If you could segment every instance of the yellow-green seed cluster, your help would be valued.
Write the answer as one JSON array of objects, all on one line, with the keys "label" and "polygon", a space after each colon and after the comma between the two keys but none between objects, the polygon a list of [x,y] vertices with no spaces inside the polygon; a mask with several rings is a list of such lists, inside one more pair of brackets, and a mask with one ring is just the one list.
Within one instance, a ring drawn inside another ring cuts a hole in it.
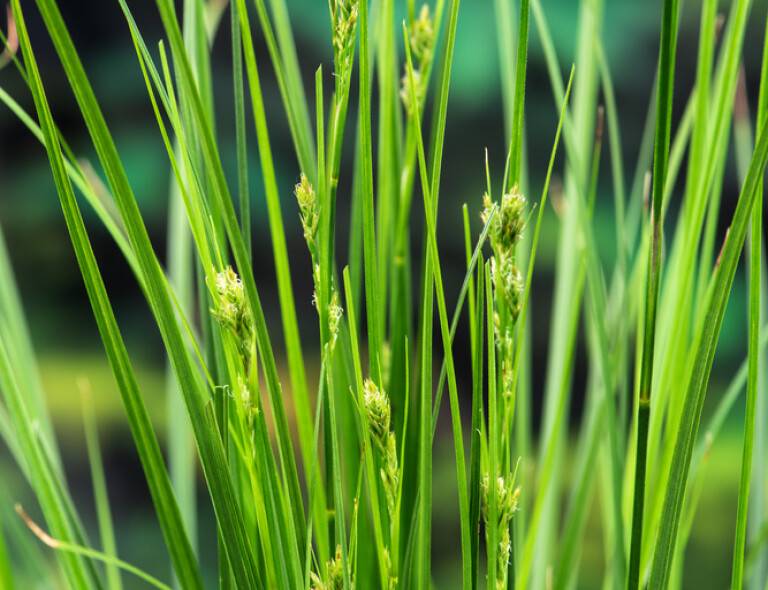
[{"label": "yellow-green seed cluster", "polygon": [[412,116],[412,97],[415,89],[416,104],[422,104],[426,90],[426,76],[427,70],[433,58],[434,51],[435,35],[432,15],[428,4],[423,4],[418,16],[410,26],[409,42],[413,59],[413,81],[416,88],[411,88],[411,80],[407,68],[401,80],[400,96],[407,114]]},{"label": "yellow-green seed cluster", "polygon": [[390,516],[394,515],[399,480],[396,441],[394,433],[390,428],[391,407],[388,395],[369,378],[364,384],[363,401],[373,444],[379,451],[382,462],[382,467],[380,473],[382,480]]},{"label": "yellow-green seed cluster", "polygon": [[317,231],[319,222],[319,208],[316,194],[313,187],[304,173],[301,173],[300,182],[295,185],[294,193],[299,207],[304,236],[310,250],[315,249]]},{"label": "yellow-green seed cluster", "polygon": [[[341,550],[341,546],[337,544],[335,556],[326,563],[326,571],[323,578],[314,572],[310,573],[311,581],[311,590],[340,590],[344,587],[343,562]],[[353,582],[351,587],[354,588]]]},{"label": "yellow-green seed cluster", "polygon": [[496,520],[498,535],[498,544],[494,587],[498,590],[504,590],[507,586],[507,574],[511,548],[510,526],[511,520],[518,508],[520,493],[520,487],[515,485],[515,474],[509,474],[505,477],[499,476],[495,478],[495,485],[491,484],[489,476],[485,475],[481,481],[482,512],[487,528],[490,517],[490,494],[494,492],[496,503]]},{"label": "yellow-green seed cluster", "polygon": [[334,349],[338,336],[340,323],[343,315],[343,309],[339,302],[338,292],[334,289],[332,293],[330,302],[328,308],[328,312],[329,340],[330,348]]},{"label": "yellow-green seed cluster", "polygon": [[334,58],[337,75],[347,74],[350,67],[354,47],[355,35],[358,17],[358,9],[359,0],[335,0],[332,5],[333,37]]},{"label": "yellow-green seed cluster", "polygon": [[241,280],[231,266],[227,266],[224,270],[216,274],[214,289],[216,293],[212,314],[222,327],[233,335],[241,355],[245,360],[249,356],[253,338],[253,320],[246,300],[243,286]]},{"label": "yellow-green seed cluster", "polygon": [[[491,225],[489,229],[489,238],[494,254],[492,261],[493,278],[497,296],[511,317],[513,325],[516,321],[522,308],[523,277],[516,263],[515,254],[516,247],[522,237],[525,224],[526,199],[515,185],[511,190],[503,195],[496,214],[491,221]],[[484,222],[487,222],[494,204],[487,192],[483,198],[484,207],[481,216]]]}]

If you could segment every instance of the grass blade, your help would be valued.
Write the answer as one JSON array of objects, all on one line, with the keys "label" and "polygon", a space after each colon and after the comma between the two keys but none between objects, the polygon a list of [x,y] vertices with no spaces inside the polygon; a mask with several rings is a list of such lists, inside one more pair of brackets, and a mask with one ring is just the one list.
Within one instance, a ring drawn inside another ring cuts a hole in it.
[{"label": "grass blade", "polygon": [[634,496],[627,589],[634,590],[641,585],[640,561],[641,556],[646,479],[646,468],[652,380],[653,380],[656,319],[661,271],[661,263],[663,224],[662,202],[668,168],[674,77],[674,69],[677,38],[678,0],[665,0],[662,17],[662,26],[658,64],[657,117],[655,140],[651,222],[651,236],[646,283],[645,308],[645,320],[640,375],[640,386],[637,404],[637,451],[635,463]]},{"label": "grass blade", "polygon": [[[80,386],[82,398],[83,420],[88,458],[90,464],[93,492],[96,506],[100,537],[104,555],[113,559],[117,559],[117,552],[112,515],[110,510],[106,479],[99,440],[95,414],[90,393],[90,384],[86,381],[81,381]],[[106,563],[107,583],[109,590],[120,590],[122,586],[118,567],[113,563]]]}]

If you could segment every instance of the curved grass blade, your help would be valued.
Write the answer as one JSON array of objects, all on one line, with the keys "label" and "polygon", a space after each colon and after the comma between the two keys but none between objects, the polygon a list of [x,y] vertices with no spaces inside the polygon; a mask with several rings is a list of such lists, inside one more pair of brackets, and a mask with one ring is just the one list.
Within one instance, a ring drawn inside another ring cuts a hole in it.
[{"label": "curved grass blade", "polygon": [[55,539],[42,530],[29,516],[21,506],[16,504],[16,512],[30,530],[46,545],[55,550],[73,554],[104,562],[108,566],[125,570],[152,586],[161,590],[170,590],[172,588],[140,569],[110,554],[98,551],[85,547]]},{"label": "curved grass blade", "polygon": [[[196,568],[196,561],[182,524],[180,514],[172,492],[160,449],[138,389],[133,371],[108,298],[73,191],[65,172],[63,160],[51,114],[25,27],[20,23],[21,38],[27,60],[27,67],[51,165],[68,228],[101,334],[129,416],[129,420],[160,522],[178,577],[184,588],[202,588],[200,575]],[[16,2],[16,13],[20,18],[20,8]]]}]

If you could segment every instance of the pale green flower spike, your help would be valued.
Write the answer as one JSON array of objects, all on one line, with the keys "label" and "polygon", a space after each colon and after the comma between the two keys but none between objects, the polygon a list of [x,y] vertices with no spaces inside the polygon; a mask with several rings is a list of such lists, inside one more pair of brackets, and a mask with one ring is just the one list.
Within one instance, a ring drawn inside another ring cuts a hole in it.
[{"label": "pale green flower spike", "polygon": [[418,61],[420,66],[426,65],[431,60],[433,52],[435,36],[432,16],[428,4],[423,4],[420,10],[418,18],[414,21],[410,36],[410,43],[414,58]]},{"label": "pale green flower spike", "polygon": [[[426,80],[424,74],[432,60],[433,56],[435,37],[432,15],[428,4],[423,4],[418,16],[412,23],[410,32],[409,41],[414,62],[413,80],[416,85],[415,89],[416,101],[419,106],[423,101],[426,89]],[[411,80],[407,68],[401,79],[401,87],[400,96],[408,116],[413,116]]]},{"label": "pale green flower spike", "polygon": [[364,406],[374,444],[378,447],[383,455],[386,451],[387,442],[386,439],[389,432],[390,424],[390,403],[387,394],[378,387],[371,379],[367,379],[364,384],[363,398]]},{"label": "pale green flower spike", "polygon": [[[410,116],[413,115],[412,100],[411,78],[408,72],[405,72],[401,80],[401,85],[400,96],[407,114]],[[422,80],[422,76],[420,70],[413,70],[413,79],[415,86],[415,91],[417,104],[421,104],[423,100],[424,96],[425,85]]]},{"label": "pale green flower spike", "polygon": [[333,4],[332,20],[334,25],[333,36],[334,59],[336,68],[337,75],[342,75],[348,70],[351,63],[352,55],[354,48],[355,35],[358,16],[358,0],[336,0]]},{"label": "pale green flower spike", "polygon": [[[500,318],[496,317],[497,339],[503,339],[515,323],[521,311],[524,286],[522,274],[516,264],[516,246],[522,237],[525,225],[526,199],[515,185],[511,190],[503,195],[497,213],[492,219],[489,234],[490,241],[494,254],[491,260],[492,275],[497,297],[509,314],[509,322],[501,325]],[[486,192],[483,197],[483,210],[480,215],[485,224],[489,220],[494,203]]]},{"label": "pale green flower spike", "polygon": [[[324,578],[313,572],[310,574],[311,580],[311,590],[341,590],[344,586],[343,566],[341,550],[341,546],[337,544],[335,556],[326,563],[326,574]],[[350,585],[354,588],[354,582]]]},{"label": "pale green flower spike", "polygon": [[[490,242],[495,252],[499,253],[503,252],[512,255],[515,246],[521,238],[525,223],[526,198],[515,185],[511,191],[503,195],[499,209],[492,222],[490,230]],[[483,197],[484,208],[481,216],[484,223],[488,220],[493,204],[487,192]]]},{"label": "pale green flower spike", "polygon": [[367,379],[364,384],[364,393],[363,397],[364,407],[367,416],[372,439],[381,456],[382,466],[380,472],[386,497],[387,505],[390,516],[394,516],[399,477],[398,460],[395,435],[390,429],[390,421],[391,411],[389,398],[386,393],[382,390],[371,380]]},{"label": "pale green flower spike", "polygon": [[328,321],[330,334],[330,338],[329,342],[331,351],[335,346],[338,336],[340,322],[343,314],[343,309],[339,302],[338,292],[334,289],[328,308]]},{"label": "pale green flower spike", "polygon": [[223,271],[217,273],[215,280],[215,290],[218,297],[211,312],[214,317],[223,328],[231,332],[235,338],[240,354],[244,359],[249,356],[253,335],[253,321],[245,297],[244,289],[241,281],[231,266],[227,266]]},{"label": "pale green flower spike", "polygon": [[[510,525],[514,513],[518,510],[520,493],[520,487],[515,485],[515,474],[511,473],[505,477],[499,476],[495,478],[494,492],[496,497],[497,525],[499,536],[494,587],[498,590],[504,590],[507,586],[507,575],[511,548]],[[489,496],[491,492],[490,477],[486,474],[481,481],[481,496],[483,516],[487,527],[489,516]]]},{"label": "pale green flower spike", "polygon": [[319,220],[319,209],[316,194],[306,175],[302,173],[300,178],[300,182],[295,186],[294,193],[298,203],[299,207],[304,236],[310,250],[314,250]]}]

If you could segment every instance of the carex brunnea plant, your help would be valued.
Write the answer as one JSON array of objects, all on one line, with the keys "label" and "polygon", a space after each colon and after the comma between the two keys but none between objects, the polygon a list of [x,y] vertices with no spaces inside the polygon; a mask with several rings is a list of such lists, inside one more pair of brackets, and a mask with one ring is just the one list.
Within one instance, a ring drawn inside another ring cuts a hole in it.
[{"label": "carex brunnea plant", "polygon": [[[643,135],[628,149],[603,37],[611,14],[603,0],[579,0],[574,65],[562,71],[543,0],[493,0],[503,109],[498,128],[507,150],[500,169],[489,154],[463,154],[463,173],[476,180],[460,211],[441,195],[453,189],[442,181],[457,33],[465,14],[480,8],[464,0],[327,0],[326,54],[301,55],[293,38],[294,5],[286,0],[154,0],[163,38],[149,38],[134,19],[132,2],[112,0],[121,12],[153,118],[145,122],[163,143],[169,175],[167,253],[151,241],[138,195],[57,0],[10,0],[0,56],[0,102],[45,148],[66,227],[167,553],[168,571],[156,573],[123,558],[121,528],[115,526],[89,381],[80,380],[86,445],[97,518],[93,532],[70,491],[8,251],[0,239],[0,437],[35,501],[22,507],[0,484],[0,499],[17,512],[0,511],[0,588],[54,587],[119,590],[139,583],[158,588],[288,589],[417,588],[686,588],[686,553],[707,475],[705,468],[730,410],[745,404],[738,494],[726,508],[736,528],[716,556],[731,572],[732,588],[765,589],[768,578],[765,364],[762,192],[768,152],[768,37],[751,37],[767,19],[765,6],[745,0],[701,2],[687,8],[700,16],[693,76],[676,77],[682,1],[654,0],[644,7],[659,22],[658,57]],[[96,228],[112,238],[139,289],[166,355],[167,425],[158,432],[91,238]],[[746,359],[726,390],[710,386],[710,376],[743,250],[748,287]],[[42,44],[52,44],[91,143],[92,164],[73,149],[56,121],[38,56]],[[529,38],[544,58],[552,100],[549,156],[532,163],[526,143]],[[223,104],[213,85],[212,46],[225,33],[231,40],[232,104]],[[462,281],[445,281],[448,255],[439,221],[448,218],[463,226]],[[551,299],[534,299],[540,243],[555,257]],[[280,182],[273,141],[277,132],[289,134],[294,181]],[[751,105],[740,64],[761,59],[759,94]],[[724,203],[731,151],[738,171],[738,200]],[[533,372],[534,335],[546,342],[545,371]],[[280,109],[265,100],[266,80],[276,86]],[[485,62],[487,40],[463,49]],[[234,150],[225,151],[221,127],[234,128]],[[299,264],[287,247],[297,239],[306,245]],[[575,395],[585,399],[579,418],[570,417]],[[450,450],[450,469],[439,470],[443,447]],[[596,218],[598,207],[614,211],[611,221]],[[249,171],[253,154],[258,155],[258,183]],[[312,296],[299,295],[296,284],[312,284]],[[637,156],[632,176],[625,171],[629,153]],[[601,558],[582,559],[588,543]],[[25,93],[4,90],[11,77]],[[585,384],[573,377],[582,361]],[[200,555],[215,544],[215,557]]]}]

